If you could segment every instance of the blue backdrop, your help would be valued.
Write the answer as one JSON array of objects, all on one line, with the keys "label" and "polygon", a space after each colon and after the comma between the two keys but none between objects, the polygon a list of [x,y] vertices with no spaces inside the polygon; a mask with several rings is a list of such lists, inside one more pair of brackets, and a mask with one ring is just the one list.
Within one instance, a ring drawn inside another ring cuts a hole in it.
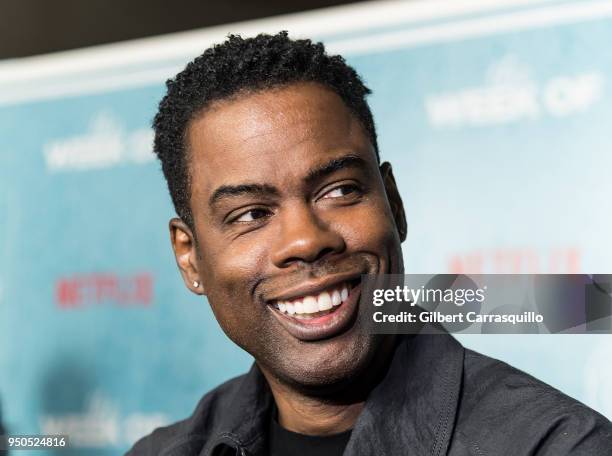
[{"label": "blue backdrop", "polygon": [[[612,115],[612,1],[505,1],[482,2],[373,3],[153,39],[136,43],[0,63],[0,402],[3,424],[11,434],[69,433],[74,454],[117,454],[155,427],[188,416],[202,394],[220,382],[246,370],[252,360],[222,334],[205,300],[195,298],[184,289],[171,252],[166,222],[174,214],[160,169],[151,152],[151,120],[164,90],[163,81],[227,32],[288,31],[323,40],[331,52],[340,52],[358,69],[374,92],[370,99],[379,132],[382,157],[393,164],[407,211],[410,231],[404,249],[407,272],[525,273],[529,272],[612,273],[612,241],[610,126]],[[487,336],[460,336],[465,345],[512,363],[612,417],[612,336]]]}]

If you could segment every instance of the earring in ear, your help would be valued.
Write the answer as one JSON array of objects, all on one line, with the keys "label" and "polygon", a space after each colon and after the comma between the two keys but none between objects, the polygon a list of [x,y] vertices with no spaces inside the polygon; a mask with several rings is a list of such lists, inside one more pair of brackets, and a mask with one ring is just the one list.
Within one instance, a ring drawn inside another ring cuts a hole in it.
[{"label": "earring in ear", "polygon": [[193,285],[195,288],[199,288],[200,285],[198,281],[195,281],[194,280]]}]

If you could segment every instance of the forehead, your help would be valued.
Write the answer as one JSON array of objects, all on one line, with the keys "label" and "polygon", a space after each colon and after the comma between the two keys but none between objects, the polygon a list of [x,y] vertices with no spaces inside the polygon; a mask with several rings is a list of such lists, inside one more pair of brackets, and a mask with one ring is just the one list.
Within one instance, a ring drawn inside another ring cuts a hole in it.
[{"label": "forehead", "polygon": [[241,94],[231,99],[218,102],[192,121],[187,131],[190,173],[192,177],[192,194],[209,194],[220,185],[270,181],[275,177],[298,177],[312,166],[322,163],[339,154],[349,152],[361,156],[368,161],[376,160],[372,145],[361,124],[346,106],[340,97],[329,89],[315,83],[300,83],[281,88],[269,89],[247,94]]}]

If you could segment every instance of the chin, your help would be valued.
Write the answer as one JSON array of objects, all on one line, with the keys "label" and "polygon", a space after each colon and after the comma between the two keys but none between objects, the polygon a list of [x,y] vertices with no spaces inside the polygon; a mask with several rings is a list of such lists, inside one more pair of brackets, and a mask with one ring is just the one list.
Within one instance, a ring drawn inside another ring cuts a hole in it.
[{"label": "chin", "polygon": [[345,388],[347,384],[355,381],[366,371],[378,348],[377,338],[369,334],[360,334],[350,331],[340,336],[327,340],[305,343],[294,355],[286,353],[285,361],[278,364],[270,369],[278,379],[294,388],[315,394],[323,394]]}]

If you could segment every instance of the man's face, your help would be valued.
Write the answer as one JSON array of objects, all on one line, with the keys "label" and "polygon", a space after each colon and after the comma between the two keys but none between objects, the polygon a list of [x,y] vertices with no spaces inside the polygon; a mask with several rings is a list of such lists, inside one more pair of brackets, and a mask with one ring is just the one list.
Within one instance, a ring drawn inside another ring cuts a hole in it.
[{"label": "man's face", "polygon": [[[360,304],[360,275],[403,272],[400,244],[396,221],[404,213],[389,168],[386,164],[381,175],[372,145],[360,123],[335,93],[318,84],[304,83],[246,94],[216,103],[192,121],[187,132],[191,181],[191,206],[197,243],[187,228],[174,229],[173,241],[178,263],[190,289],[205,293],[221,327],[230,338],[254,357],[263,369],[285,383],[309,388],[336,384],[357,374],[368,366],[381,340],[366,333],[364,304]],[[194,290],[192,280],[199,280],[203,287]]]}]

